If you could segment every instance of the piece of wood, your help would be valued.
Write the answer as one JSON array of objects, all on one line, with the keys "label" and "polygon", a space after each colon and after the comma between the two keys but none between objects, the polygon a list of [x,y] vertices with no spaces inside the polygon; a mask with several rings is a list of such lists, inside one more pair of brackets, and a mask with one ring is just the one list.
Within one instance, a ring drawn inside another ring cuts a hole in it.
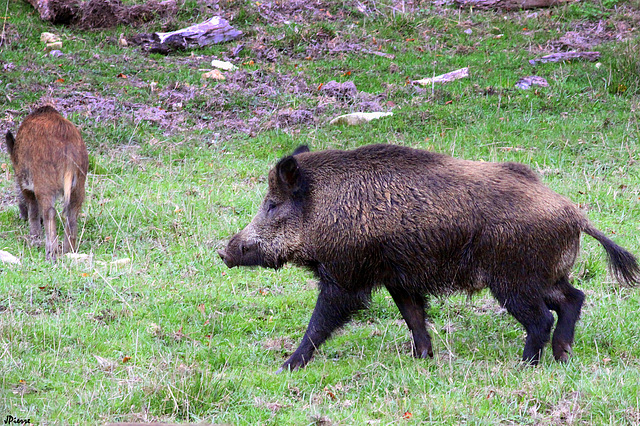
[{"label": "piece of wood", "polygon": [[515,85],[516,88],[525,90],[530,88],[534,86],[547,87],[549,86],[547,80],[542,77],[538,76],[528,76],[520,79]]},{"label": "piece of wood", "polygon": [[204,22],[176,31],[163,33],[159,32],[155,33],[160,43],[166,43],[172,40],[184,40],[187,46],[192,45],[205,46],[210,44],[214,44],[235,39],[241,36],[242,32],[234,28],[224,19],[218,16],[215,16]]},{"label": "piece of wood", "polygon": [[578,0],[455,0],[453,1],[461,7],[471,7],[477,9],[492,9],[513,10],[517,10],[541,8],[552,7],[558,5],[576,1]]},{"label": "piece of wood", "polygon": [[212,44],[230,41],[239,38],[243,33],[230,25],[228,21],[218,16],[215,16],[206,21],[186,28],[171,32],[158,32],[151,34],[142,33],[135,36],[132,40],[133,43],[141,46],[149,52],[167,54],[175,50],[183,50],[192,47],[200,47]]},{"label": "piece of wood", "polygon": [[420,79],[422,80],[416,80],[412,82],[413,84],[426,85],[437,83],[445,83],[453,81],[459,79],[468,77],[469,70],[468,66],[464,68],[460,69],[444,74],[430,78]]},{"label": "piece of wood", "polygon": [[395,55],[386,53],[385,52],[375,51],[367,49],[362,49],[361,51],[365,53],[372,54],[378,56],[384,57],[392,60],[395,59]]},{"label": "piece of wood", "polygon": [[583,52],[572,51],[568,52],[561,52],[548,55],[539,58],[533,59],[529,61],[530,64],[535,65],[538,63],[542,63],[555,62],[576,60],[587,60],[592,62],[598,60],[600,56],[600,52],[595,51],[589,52]]}]

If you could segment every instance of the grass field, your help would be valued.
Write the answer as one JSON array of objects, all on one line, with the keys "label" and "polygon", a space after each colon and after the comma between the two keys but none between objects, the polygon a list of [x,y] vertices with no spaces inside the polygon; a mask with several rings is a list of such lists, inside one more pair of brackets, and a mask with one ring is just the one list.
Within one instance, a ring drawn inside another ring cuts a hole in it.
[{"label": "grass field", "polygon": [[[43,248],[28,244],[28,225],[19,218],[9,157],[3,149],[0,188],[0,248],[22,259],[20,265],[0,264],[0,422],[10,416],[37,424],[101,424],[120,421],[204,422],[230,424],[374,424],[631,425],[640,423],[640,290],[620,287],[608,274],[603,248],[587,236],[573,274],[574,284],[587,294],[570,362],[558,365],[548,349],[537,369],[520,364],[525,330],[486,293],[433,300],[429,311],[435,358],[418,361],[411,357],[410,334],[388,293],[376,292],[372,305],[325,345],[306,369],[278,375],[274,373],[300,342],[318,294],[311,274],[293,266],[281,270],[227,269],[215,252],[251,220],[265,193],[267,172],[281,156],[306,143],[314,150],[355,147],[379,141],[423,148],[473,160],[522,162],[534,168],[551,188],[577,202],[599,229],[638,256],[640,248],[640,2],[584,1],[547,9],[507,12],[460,9],[448,2],[354,1],[184,1],[176,14],[141,25],[92,30],[47,24],[22,0],[5,0],[0,42],[0,132],[13,131],[34,106],[49,101],[79,127],[88,146],[91,166],[82,218],[79,252],[90,257],[47,262]],[[219,13],[245,34],[240,40],[164,56],[117,44],[121,33],[129,40],[137,33],[179,29],[206,19]],[[577,61],[531,65],[528,61],[553,52],[576,49],[602,52],[598,62]],[[355,127],[328,125],[329,119],[351,111],[392,111],[394,115]],[[469,77],[443,85],[420,87],[409,82],[469,66]],[[240,70],[224,72],[226,81],[204,80],[212,59],[230,60]],[[63,56],[49,55],[39,37],[44,30],[61,36]],[[550,86],[521,90],[513,87],[520,78],[532,75],[545,78]]]}]

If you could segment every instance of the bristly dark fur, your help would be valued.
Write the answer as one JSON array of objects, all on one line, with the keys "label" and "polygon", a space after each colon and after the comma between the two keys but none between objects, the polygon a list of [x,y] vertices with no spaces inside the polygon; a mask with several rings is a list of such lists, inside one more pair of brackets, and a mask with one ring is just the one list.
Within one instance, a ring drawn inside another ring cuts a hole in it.
[{"label": "bristly dark fur", "polygon": [[77,218],[86,193],[84,187],[88,166],[88,154],[80,133],[73,124],[64,118],[51,105],[44,105],[34,110],[22,123],[15,138],[10,131],[6,136],[6,144],[15,172],[21,218],[29,220],[31,238],[38,241],[41,237],[43,222],[45,230],[45,249],[47,259],[55,260],[59,251],[55,220],[55,201],[60,196],[64,196],[65,236],[63,243],[63,252],[75,249],[77,237]]},{"label": "bristly dark fur", "polygon": [[554,325],[553,309],[558,317],[552,341],[553,355],[560,361],[567,360],[574,338],[574,331],[585,295],[570,284],[569,275],[579,249],[580,233],[585,232],[600,241],[609,255],[612,272],[623,283],[636,286],[640,276],[637,262],[634,257],[594,228],[572,202],[549,189],[529,167],[516,163],[494,163],[459,160],[445,155],[393,145],[370,145],[350,151],[335,150],[311,152],[304,146],[281,160],[269,174],[269,190],[253,222],[231,239],[226,249],[219,252],[227,266],[255,265],[276,268],[291,262],[311,269],[319,279],[320,293],[306,333],[299,347],[284,364],[282,369],[294,369],[305,365],[318,347],[339,327],[349,321],[354,312],[367,306],[373,289],[383,286],[389,291],[413,335],[415,357],[433,356],[430,337],[425,326],[426,296],[463,292],[471,293],[486,288],[528,331],[522,359],[537,364]]}]

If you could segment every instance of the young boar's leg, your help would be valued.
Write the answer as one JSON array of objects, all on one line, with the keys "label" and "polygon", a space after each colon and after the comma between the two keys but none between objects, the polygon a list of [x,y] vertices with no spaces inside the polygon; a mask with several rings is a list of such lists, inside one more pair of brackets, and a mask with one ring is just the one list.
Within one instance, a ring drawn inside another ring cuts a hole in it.
[{"label": "young boar's leg", "polygon": [[[42,238],[42,228],[40,207],[35,195],[32,191],[25,190],[21,192],[22,196],[20,202],[24,202],[24,207],[27,211],[27,216],[29,221],[30,235],[33,242],[36,242]],[[19,204],[22,216],[23,205]]]},{"label": "young boar's leg", "polygon": [[[22,220],[28,220],[29,214],[29,206],[22,191],[18,188],[18,201],[19,213]],[[37,204],[36,207],[37,209]]]},{"label": "young boar's leg", "polygon": [[54,207],[54,197],[48,196],[38,196],[38,200],[41,208],[41,213],[43,218],[45,234],[45,247],[46,259],[49,260],[55,261],[58,249],[58,244],[56,228],[56,211]]},{"label": "young boar's leg", "polygon": [[66,213],[65,226],[64,225],[65,236],[63,244],[63,252],[73,251],[77,250],[77,235],[78,231],[77,226],[77,220],[80,209],[84,199],[83,191],[76,189],[71,195],[69,204],[65,209]]},{"label": "young boar's leg", "polygon": [[[523,325],[527,333],[527,336],[523,353],[523,361],[532,365],[538,365],[544,346],[549,340],[554,321],[553,315],[549,310],[543,299],[537,293],[516,292],[513,285],[503,283],[502,288],[491,287],[492,292],[497,299],[508,311],[513,316]],[[523,285],[523,288],[531,290],[539,286],[538,285]]]},{"label": "young boar's leg", "polygon": [[556,284],[556,289],[545,298],[545,302],[549,308],[557,312],[558,318],[557,324],[553,335],[552,344],[553,353],[556,360],[563,362],[567,361],[571,352],[574,336],[575,326],[580,314],[581,308],[585,298],[584,293],[571,285],[567,277],[562,277]]},{"label": "young boar's leg", "polygon": [[371,299],[371,288],[364,289],[354,292],[347,291],[332,283],[328,283],[320,279],[320,292],[306,332],[298,348],[278,371],[293,370],[303,367],[309,362],[316,349],[331,336],[332,332],[347,323],[355,312],[366,307]]},{"label": "young boar's leg", "polygon": [[431,339],[425,325],[426,316],[425,315],[425,301],[423,296],[418,294],[411,294],[402,289],[386,287],[401,313],[408,327],[411,331],[413,336],[413,357],[420,358],[433,357],[433,353]]}]

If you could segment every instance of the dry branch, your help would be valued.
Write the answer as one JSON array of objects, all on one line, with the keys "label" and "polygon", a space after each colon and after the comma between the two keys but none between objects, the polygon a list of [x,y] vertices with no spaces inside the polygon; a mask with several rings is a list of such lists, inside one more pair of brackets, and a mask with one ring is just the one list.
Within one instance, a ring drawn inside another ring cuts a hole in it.
[{"label": "dry branch", "polygon": [[556,62],[565,61],[569,61],[578,59],[583,60],[587,60],[592,62],[598,60],[600,56],[600,52],[593,51],[591,52],[581,52],[571,51],[569,52],[564,52],[556,53],[544,56],[539,58],[533,59],[529,61],[530,64],[535,65],[538,63]]},{"label": "dry branch", "polygon": [[577,1],[578,0],[453,0],[461,7],[472,7],[476,9],[491,9],[514,10],[532,9],[550,7],[566,3]]},{"label": "dry branch", "polygon": [[139,34],[133,38],[132,42],[141,46],[148,51],[166,54],[174,50],[179,50],[186,49],[190,47],[200,47],[212,44],[224,42],[236,39],[242,35],[241,31],[237,30],[230,25],[228,21],[218,16],[215,16],[204,22],[176,31],[163,33],[159,32],[151,34]]},{"label": "dry branch", "polygon": [[447,83],[459,79],[468,77],[469,73],[469,68],[465,67],[451,72],[430,78],[427,78],[419,80],[415,80],[411,83],[422,85],[427,85],[435,83]]}]

